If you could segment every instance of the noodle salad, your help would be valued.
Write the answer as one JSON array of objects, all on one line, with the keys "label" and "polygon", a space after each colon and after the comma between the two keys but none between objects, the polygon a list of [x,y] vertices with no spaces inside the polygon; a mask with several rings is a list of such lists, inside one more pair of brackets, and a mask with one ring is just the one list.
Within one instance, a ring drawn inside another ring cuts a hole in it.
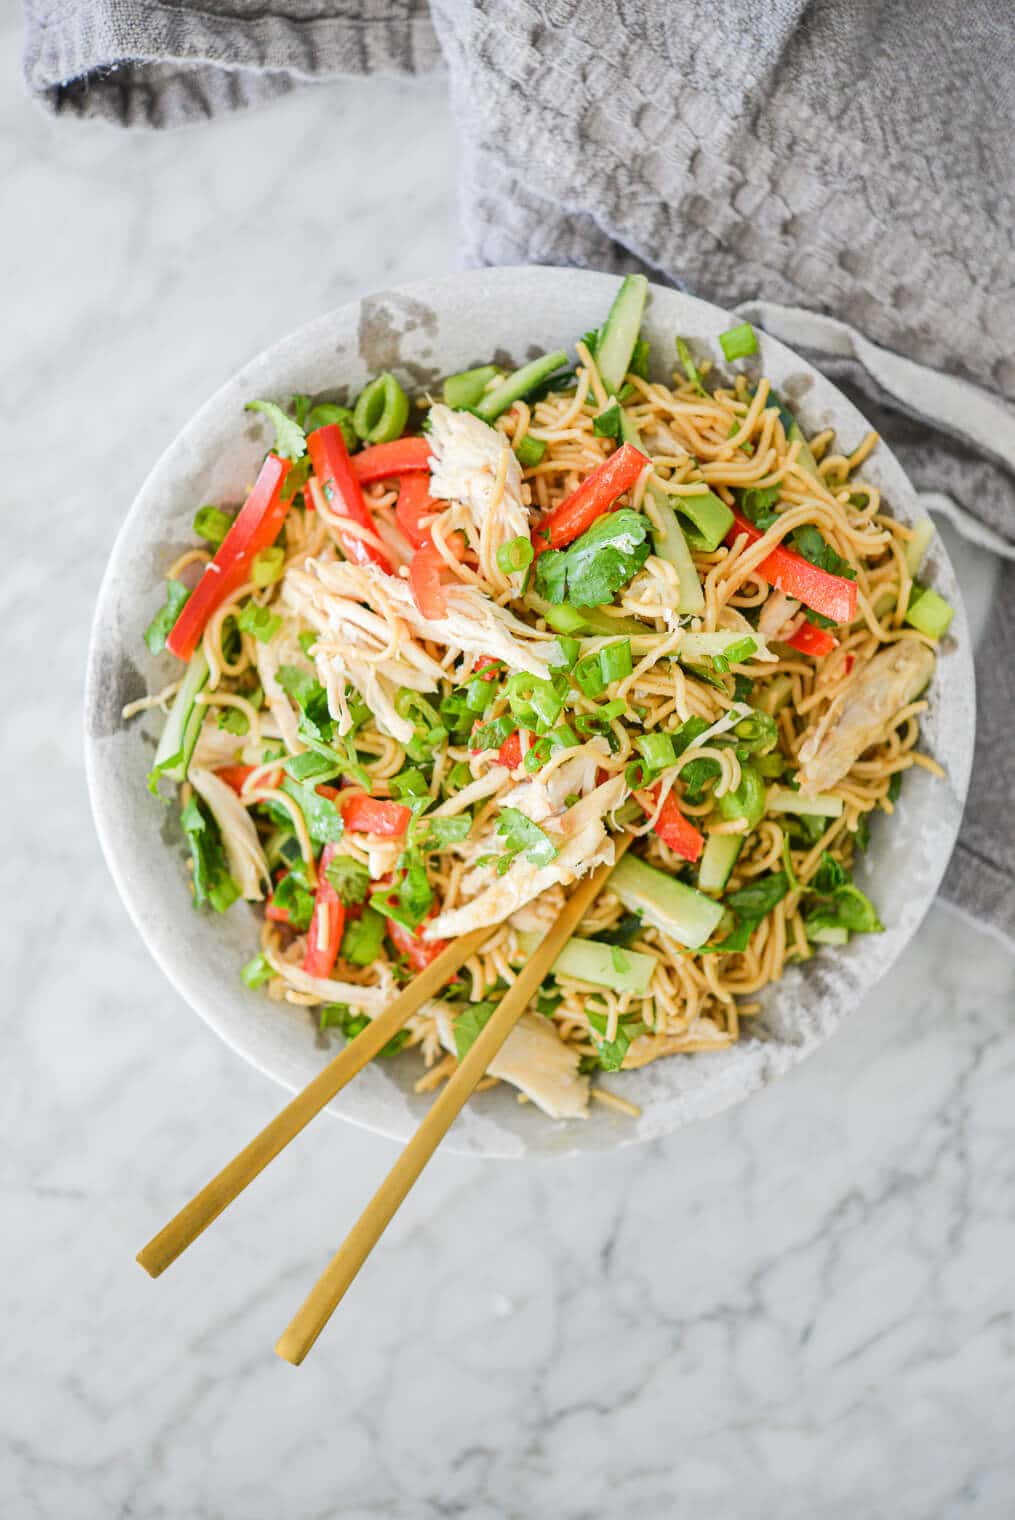
[{"label": "noodle salad", "polygon": [[482,927],[490,934],[441,997],[416,1012],[383,1054],[409,1047],[420,1061],[419,1091],[450,1076],[561,909],[571,882],[612,859],[619,830],[635,838],[489,1070],[487,1082],[505,1081],[554,1118],[585,1115],[590,1096],[633,1110],[593,1076],[731,1045],[785,966],[882,928],[876,906],[852,878],[874,811],[891,813],[907,769],[942,770],[917,748],[923,699],[953,609],[917,576],[933,529],[894,521],[861,471],[876,434],[846,456],[830,430],[808,439],[760,370],[752,327],[733,326],[711,360],[679,339],[670,383],[652,381],[641,327],[648,282],[626,278],[602,327],[510,374],[491,363],[447,378],[440,395],[411,399],[390,372],[370,382],[351,408],[308,396],[249,403],[275,426],[276,440],[239,510],[203,504],[194,518],[195,543],[168,568],[165,601],[144,635],[150,653],[183,661],[177,680],[127,709],[167,713],[148,785],[165,802],[177,796],[196,905],[223,913],[240,899],[260,906],[260,947],[240,973],[247,986],[310,1010],[319,1027],[352,1036],[452,939]]}]

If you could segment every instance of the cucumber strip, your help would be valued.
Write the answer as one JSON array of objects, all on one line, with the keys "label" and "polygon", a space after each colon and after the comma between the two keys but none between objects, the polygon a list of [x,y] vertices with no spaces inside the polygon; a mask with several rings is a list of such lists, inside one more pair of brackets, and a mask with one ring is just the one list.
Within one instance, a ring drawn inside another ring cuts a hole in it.
[{"label": "cucumber strip", "polygon": [[705,845],[699,865],[698,886],[700,891],[710,894],[720,894],[725,887],[741,850],[744,836],[733,834],[707,834]]},{"label": "cucumber strip", "polygon": [[766,638],[755,630],[745,632],[734,630],[725,630],[710,632],[690,632],[685,634],[675,652],[678,659],[697,660],[723,654],[730,648],[749,640],[755,645],[755,651],[747,658],[755,658],[766,653],[768,648]]},{"label": "cucumber strip", "polygon": [[807,932],[807,938],[813,943],[824,945],[843,946],[849,941],[849,930],[844,927],[831,925]]},{"label": "cucumber strip", "polygon": [[665,873],[628,854],[615,869],[609,880],[609,887],[629,910],[642,913],[647,920],[679,943],[691,949],[700,947],[711,937],[723,916],[723,906]]},{"label": "cucumber strip", "polygon": [[647,296],[648,282],[645,276],[635,274],[624,279],[601,331],[596,358],[600,376],[607,391],[614,395],[623,384],[639,334]]},{"label": "cucumber strip", "polygon": [[[574,937],[565,944],[552,967],[552,972],[605,987],[618,992],[647,993],[656,962],[651,956],[598,941]],[[544,937],[537,933],[523,932],[518,935],[519,946],[528,959]]]},{"label": "cucumber strip", "polygon": [[[677,571],[680,597],[678,611],[683,614],[699,614],[704,610],[705,602],[701,583],[686,539],[666,494],[660,487],[650,482],[648,492],[652,500],[653,544],[657,556],[674,565]],[[632,444],[635,448],[642,449],[639,431],[627,413],[621,412],[621,435],[624,442]],[[660,527],[654,527],[657,520]]]},{"label": "cucumber strip", "polygon": [[209,679],[209,668],[203,650],[199,648],[192,657],[181,685],[176,696],[157,748],[150,778],[152,782],[163,776],[181,783],[185,778],[206,710],[196,704],[196,697]]},{"label": "cucumber strip", "polygon": [[905,615],[905,621],[929,638],[937,640],[946,632],[954,616],[954,608],[933,589],[922,586],[915,581],[910,592],[909,605]]},{"label": "cucumber strip", "polygon": [[645,635],[649,632],[643,622],[629,617],[611,617],[591,606],[578,608],[569,603],[551,604],[531,591],[526,597],[526,604],[547,622],[555,632],[566,634],[600,635],[605,634],[630,635]]},{"label": "cucumber strip", "polygon": [[486,393],[476,407],[477,414],[484,420],[492,422],[530,390],[543,382],[567,363],[567,353],[561,350],[536,359],[505,377],[501,383]]},{"label": "cucumber strip", "polygon": [[449,376],[443,382],[442,392],[444,404],[453,409],[463,409],[477,406],[483,397],[487,387],[494,378],[502,377],[504,373],[498,366],[490,364],[478,367]]},{"label": "cucumber strip", "polygon": [[694,525],[694,531],[686,535],[691,548],[704,552],[713,552],[725,538],[734,520],[732,511],[714,492],[701,495],[682,495],[674,493],[666,493],[672,507]]},{"label": "cucumber strip", "polygon": [[843,802],[841,798],[828,794],[820,794],[810,797],[790,789],[776,786],[769,789],[766,799],[766,806],[769,811],[807,816],[825,817],[832,819],[840,817],[843,811]]},{"label": "cucumber strip", "polygon": [[905,544],[904,557],[907,568],[911,577],[915,578],[918,574],[928,548],[934,537],[936,531],[933,523],[929,517],[924,517],[915,524],[913,537]]}]

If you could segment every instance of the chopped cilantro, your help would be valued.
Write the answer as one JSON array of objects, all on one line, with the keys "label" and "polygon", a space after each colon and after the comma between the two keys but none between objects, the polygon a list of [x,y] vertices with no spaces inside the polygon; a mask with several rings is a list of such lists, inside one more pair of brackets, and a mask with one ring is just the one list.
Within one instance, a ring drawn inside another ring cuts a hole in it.
[{"label": "chopped cilantro", "polygon": [[651,553],[650,523],[643,514],[627,507],[604,515],[565,550],[546,550],[536,562],[535,582],[537,591],[549,602],[557,604],[567,601],[576,606],[597,605],[612,601],[614,596],[642,567]]},{"label": "chopped cilantro", "polygon": [[453,1027],[457,1058],[459,1062],[463,1061],[495,1010],[497,1004],[492,1001],[484,1001],[465,1005],[455,1017]]},{"label": "chopped cilantro", "polygon": [[209,813],[196,796],[192,796],[181,812],[180,819],[190,850],[193,863],[193,887],[195,904],[201,906],[207,903],[217,912],[225,912],[240,896],[239,888],[229,873],[225,854],[218,827]]},{"label": "chopped cilantro", "polygon": [[280,457],[295,461],[301,459],[306,452],[306,437],[301,427],[276,403],[262,400],[255,400],[246,404],[245,410],[262,412],[275,427],[276,433],[274,452]]},{"label": "chopped cilantro", "polygon": [[371,907],[364,905],[360,917],[348,920],[341,944],[341,957],[353,965],[370,966],[380,954],[385,932],[385,918]]},{"label": "chopped cilantro", "polygon": [[364,902],[370,885],[370,875],[366,866],[352,857],[342,854],[334,854],[325,870],[325,875],[341,901],[347,907]]},{"label": "chopped cilantro", "polygon": [[190,595],[189,589],[180,581],[170,578],[166,583],[166,601],[155,615],[145,632],[143,637],[150,654],[156,656],[162,653],[166,647],[167,640],[178,618],[180,612]]},{"label": "chopped cilantro", "polygon": [[521,852],[530,863],[543,867],[556,858],[558,852],[549,836],[537,825],[517,809],[505,806],[500,812],[496,829],[498,836],[505,841],[507,852],[505,858],[509,860]]}]

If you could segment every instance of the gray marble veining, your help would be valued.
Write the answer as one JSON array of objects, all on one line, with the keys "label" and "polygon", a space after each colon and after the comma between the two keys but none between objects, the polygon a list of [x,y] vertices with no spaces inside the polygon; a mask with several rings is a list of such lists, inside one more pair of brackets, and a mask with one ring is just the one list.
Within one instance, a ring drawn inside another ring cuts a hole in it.
[{"label": "gray marble veining", "polygon": [[847,1520],[1009,1517],[1015,1509],[1015,1166],[1012,1161],[1015,966],[1003,950],[956,917],[936,909],[887,981],[827,1047],[744,1107],[652,1146],[584,1161],[494,1166],[447,1156],[431,1168],[311,1360],[297,1373],[270,1354],[274,1338],[395,1153],[391,1144],[337,1124],[315,1126],[158,1285],[133,1264],[135,1249],[277,1105],[278,1091],[224,1049],[169,989],[134,936],[98,854],[85,803],[79,736],[84,643],[95,590],[120,517],[151,461],[201,398],[270,339],[360,291],[454,268],[453,140],[439,84],[312,89],[259,115],[165,138],[117,136],[103,128],[59,127],[32,112],[16,84],[18,36],[8,13],[0,32],[0,221],[5,229],[0,390],[5,521],[32,529],[8,567],[3,625],[5,872],[0,1263],[0,1514],[13,1520],[279,1520],[632,1516]]}]

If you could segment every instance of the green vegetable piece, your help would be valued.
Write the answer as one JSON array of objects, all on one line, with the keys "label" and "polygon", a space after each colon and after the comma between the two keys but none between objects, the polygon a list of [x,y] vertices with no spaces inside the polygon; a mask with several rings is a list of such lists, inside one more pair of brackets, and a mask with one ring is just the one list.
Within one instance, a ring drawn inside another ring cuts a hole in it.
[{"label": "green vegetable piece", "polygon": [[276,974],[264,954],[257,954],[241,969],[240,977],[244,984],[251,989],[255,989],[261,986]]},{"label": "green vegetable piece", "polygon": [[712,552],[723,542],[734,520],[732,511],[714,492],[710,491],[706,494],[669,494],[669,500],[673,509],[693,525],[693,531],[687,533],[687,539],[692,549],[702,552]]},{"label": "green vegetable piece", "polygon": [[255,400],[246,404],[245,410],[261,412],[273,425],[276,432],[274,451],[280,458],[285,458],[295,461],[301,459],[306,452],[306,437],[301,427],[277,404],[271,401]]},{"label": "green vegetable piece", "polygon": [[353,416],[355,430],[364,443],[374,444],[393,441],[401,436],[408,420],[409,404],[407,395],[393,374],[384,371],[360,393],[356,401]]},{"label": "green vegetable piece", "polygon": [[471,409],[478,406],[489,384],[504,373],[498,366],[490,364],[457,373],[446,378],[443,383],[442,392],[444,404],[453,409]]},{"label": "green vegetable piece", "polygon": [[550,550],[540,555],[536,563],[536,591],[553,605],[568,601],[580,607],[607,603],[642,567],[651,553],[650,524],[644,515],[628,507],[602,516],[566,550]]},{"label": "green vegetable piece", "polygon": [[623,413],[619,402],[615,400],[601,411],[593,420],[593,432],[596,436],[612,438],[618,440],[622,437],[623,429]]},{"label": "green vegetable piece", "polygon": [[748,832],[757,827],[766,810],[766,792],[764,779],[754,767],[744,763],[741,767],[741,778],[738,787],[717,798],[717,806],[722,817],[728,820],[746,818]]},{"label": "green vegetable piece", "polygon": [[718,926],[724,911],[721,905],[666,873],[628,854],[615,869],[610,878],[610,887],[627,909],[642,914],[644,918],[682,945],[694,949],[706,942]]},{"label": "green vegetable piece", "polygon": [[195,906],[208,904],[217,912],[223,913],[240,897],[240,890],[229,873],[218,827],[210,814],[196,796],[192,796],[181,812],[180,821],[190,849],[193,866],[192,881]]},{"label": "green vegetable piece", "polygon": [[325,876],[344,906],[348,907],[364,902],[370,885],[370,875],[366,866],[352,857],[341,854],[333,854],[325,870]]},{"label": "green vegetable piece", "polygon": [[618,1022],[615,1040],[606,1041],[607,1017],[594,1009],[588,1007],[587,1015],[596,1048],[600,1067],[607,1071],[619,1070],[633,1039],[645,1032],[646,1027],[640,1018],[628,1016]]},{"label": "green vegetable piece", "polygon": [[[519,536],[503,544],[498,548],[496,557],[498,565],[504,574],[508,575],[526,570],[533,560],[534,552],[530,538]],[[485,682],[488,687],[493,683]]]},{"label": "green vegetable piece", "polygon": [[251,578],[254,584],[259,587],[265,587],[278,581],[283,574],[285,562],[285,550],[280,546],[275,545],[261,550],[256,554],[252,563]]},{"label": "green vegetable piece", "polygon": [[543,440],[535,438],[528,433],[513,447],[522,469],[531,469],[540,463],[546,453],[547,443]]},{"label": "green vegetable piece", "polygon": [[622,282],[606,320],[598,336],[595,355],[600,375],[607,391],[614,394],[620,389],[631,365],[642,322],[648,291],[648,282],[645,276],[634,274],[626,277]]},{"label": "green vegetable piece", "polygon": [[224,540],[233,523],[233,515],[224,511],[213,505],[205,505],[198,509],[193,520],[193,531],[212,546],[217,549]]},{"label": "green vegetable piece", "polygon": [[385,921],[383,916],[370,906],[364,906],[361,915],[357,918],[348,920],[342,939],[340,952],[342,959],[356,966],[370,966],[380,954],[385,933]]},{"label": "green vegetable piece", "polygon": [[567,363],[566,351],[560,350],[536,359],[505,377],[498,385],[484,394],[475,409],[478,415],[487,422],[492,422],[517,401],[546,380]]},{"label": "green vegetable piece", "polygon": [[698,870],[698,890],[711,895],[717,895],[724,890],[742,847],[744,836],[711,833],[706,836],[705,845],[700,858]]},{"label": "green vegetable piece", "polygon": [[239,630],[250,634],[260,642],[267,643],[271,641],[281,626],[282,620],[279,615],[272,613],[270,609],[250,600],[240,610],[237,616],[237,626]]},{"label": "green vegetable piece", "polygon": [[954,608],[934,590],[914,581],[911,589],[905,621],[927,637],[937,640],[947,631],[954,617]]},{"label": "green vegetable piece", "polygon": [[343,820],[334,803],[329,799],[320,795],[313,784],[305,784],[288,775],[282,780],[281,789],[299,805],[312,841],[319,845],[338,841],[342,837],[344,830]]},{"label": "green vegetable piece", "polygon": [[203,651],[199,646],[190,660],[157,747],[152,769],[147,778],[149,789],[154,796],[159,796],[158,783],[162,775],[170,780],[180,782],[184,780],[207,710],[195,700],[209,678],[209,667]]},{"label": "green vegetable piece", "polygon": [[703,383],[701,375],[685,340],[681,337],[677,337],[675,342],[678,358],[688,380],[696,391],[703,396],[707,397],[708,393]]},{"label": "green vegetable piece", "polygon": [[190,596],[190,591],[182,582],[170,578],[166,583],[166,599],[164,604],[155,615],[145,632],[143,637],[150,654],[156,657],[165,650],[168,638],[179,616],[180,611]]},{"label": "green vegetable piece", "polygon": [[843,802],[841,798],[828,794],[819,794],[815,796],[805,796],[789,788],[773,787],[768,791],[767,804],[770,811],[831,819],[840,817],[843,810]]},{"label": "green vegetable piece", "polygon": [[785,897],[791,888],[786,871],[779,871],[757,878],[727,897],[725,904],[741,917],[759,921]]},{"label": "green vegetable piece", "polygon": [[915,524],[913,530],[913,537],[906,542],[904,556],[908,572],[914,579],[918,574],[927,551],[935,535],[934,525],[929,517],[924,517]]},{"label": "green vegetable piece", "polygon": [[347,407],[335,403],[323,402],[314,406],[307,415],[305,426],[307,433],[328,425],[337,425],[340,429],[347,449],[351,452],[358,448],[360,440],[355,425],[353,412]]},{"label": "green vegetable piece", "polygon": [[466,1005],[460,1012],[455,1015],[453,1029],[457,1058],[462,1062],[496,1009],[497,1004],[491,1000]]},{"label": "green vegetable piece", "polygon": [[756,354],[758,350],[757,336],[752,326],[748,323],[742,323],[720,335],[719,342],[726,360],[732,362]]},{"label": "green vegetable piece", "polygon": [[522,852],[530,863],[539,866],[549,865],[559,853],[549,836],[538,826],[517,809],[505,806],[500,811],[495,833],[506,843],[508,859]]},{"label": "green vegetable piece", "polygon": [[[648,991],[656,963],[652,956],[631,950],[619,951],[616,945],[593,939],[574,937],[567,941],[551,968],[553,974],[566,976],[621,992],[643,995]],[[528,959],[537,947],[543,936],[537,933],[522,932],[518,937],[520,947]]]}]

